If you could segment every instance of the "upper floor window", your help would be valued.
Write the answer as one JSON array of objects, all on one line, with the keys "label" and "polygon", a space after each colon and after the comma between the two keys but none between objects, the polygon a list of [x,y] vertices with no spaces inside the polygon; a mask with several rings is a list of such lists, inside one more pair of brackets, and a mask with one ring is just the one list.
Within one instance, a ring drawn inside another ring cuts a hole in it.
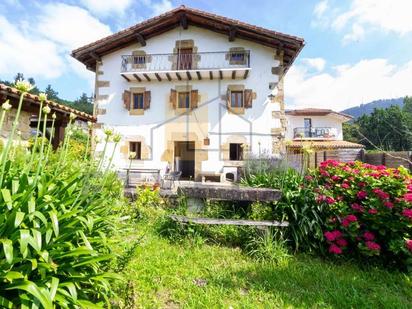
[{"label": "upper floor window", "polygon": [[178,108],[190,108],[190,92],[178,92]]},{"label": "upper floor window", "polygon": [[240,107],[240,108],[244,107],[244,95],[243,91],[232,91],[230,92],[231,98],[231,107],[235,108]]},{"label": "upper floor window", "polygon": [[135,65],[144,64],[146,63],[146,56],[144,55],[140,55],[138,56],[134,56],[133,58],[133,62]]},{"label": "upper floor window", "polygon": [[242,63],[245,61],[245,53],[243,52],[231,52],[230,56],[230,60],[233,62],[237,62]]},{"label": "upper floor window", "polygon": [[144,93],[133,93],[133,96],[132,109],[144,109]]}]

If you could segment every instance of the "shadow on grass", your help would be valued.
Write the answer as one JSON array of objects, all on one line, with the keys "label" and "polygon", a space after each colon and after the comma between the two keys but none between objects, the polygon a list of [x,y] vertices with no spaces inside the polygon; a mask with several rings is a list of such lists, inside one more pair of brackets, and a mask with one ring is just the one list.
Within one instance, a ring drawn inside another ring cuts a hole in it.
[{"label": "shadow on grass", "polygon": [[[290,306],[308,308],[391,308],[412,308],[412,287],[411,278],[399,273],[391,273],[373,268],[368,271],[361,270],[355,266],[347,264],[339,265],[312,257],[300,256],[294,259],[284,266],[278,266],[267,264],[258,264],[227,273],[226,277],[209,278],[210,283],[228,290],[240,290],[255,294],[264,293],[272,294],[276,298],[281,299],[285,307]],[[239,282],[245,282],[246,286],[239,286]]]}]

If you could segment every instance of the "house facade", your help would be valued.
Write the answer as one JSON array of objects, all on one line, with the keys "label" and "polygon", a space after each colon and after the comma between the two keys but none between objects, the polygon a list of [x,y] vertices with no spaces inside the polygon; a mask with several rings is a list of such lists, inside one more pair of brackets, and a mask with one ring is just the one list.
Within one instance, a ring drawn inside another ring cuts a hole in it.
[{"label": "house facade", "polygon": [[287,110],[285,114],[287,125],[285,140],[286,140],[286,147],[290,162],[295,166],[301,165],[302,156],[300,155],[306,150],[310,150],[309,163],[311,167],[315,167],[321,162],[330,159],[341,161],[351,161],[361,159],[361,152],[364,146],[356,143],[345,141],[343,137],[343,123],[350,121],[352,116],[329,109],[306,108],[304,109]]},{"label": "house facade", "polygon": [[[96,73],[96,88],[95,112],[97,119],[95,134],[103,138],[103,128],[112,128],[123,136],[113,161],[117,169],[129,167],[141,169],[180,170],[184,178],[198,180],[205,176],[221,177],[228,173],[235,173],[248,153],[267,152],[278,156],[284,149],[284,139],[286,128],[284,113],[283,77],[304,45],[302,39],[183,6],[73,51],[72,55]],[[95,150],[101,151],[104,144],[98,143]],[[136,154],[130,163],[130,153]],[[109,153],[114,144],[108,144]]]}]

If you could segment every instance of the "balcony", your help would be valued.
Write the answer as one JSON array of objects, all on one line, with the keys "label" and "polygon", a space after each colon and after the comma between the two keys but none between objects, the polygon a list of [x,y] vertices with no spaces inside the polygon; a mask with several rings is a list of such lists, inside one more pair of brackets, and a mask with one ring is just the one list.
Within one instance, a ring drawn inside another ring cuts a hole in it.
[{"label": "balcony", "polygon": [[329,139],[333,140],[338,138],[338,132],[337,128],[327,127],[296,127],[298,128],[294,128],[294,139],[318,139],[320,140]]},{"label": "balcony", "polygon": [[224,52],[183,53],[173,54],[156,54],[126,55],[122,56],[121,71],[121,76],[128,81],[147,82],[154,81],[194,80],[233,79],[246,79],[250,70],[250,51],[241,51],[231,52],[228,51]]}]

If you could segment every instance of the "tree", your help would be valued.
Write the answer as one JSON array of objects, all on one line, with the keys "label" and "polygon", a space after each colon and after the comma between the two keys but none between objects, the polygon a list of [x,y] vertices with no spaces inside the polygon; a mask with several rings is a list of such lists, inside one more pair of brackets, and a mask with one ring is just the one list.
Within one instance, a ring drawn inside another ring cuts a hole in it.
[{"label": "tree", "polygon": [[412,97],[408,96],[407,95],[404,99],[403,104],[403,111],[410,114],[412,117]]},{"label": "tree", "polygon": [[18,72],[15,77],[14,79],[14,83],[18,83],[16,82],[18,81],[22,80],[21,81],[25,80],[24,75],[23,73]]},{"label": "tree", "polygon": [[53,89],[49,83],[47,87],[46,87],[45,91],[44,91],[47,96],[48,99],[50,100],[59,101],[58,92]]}]

